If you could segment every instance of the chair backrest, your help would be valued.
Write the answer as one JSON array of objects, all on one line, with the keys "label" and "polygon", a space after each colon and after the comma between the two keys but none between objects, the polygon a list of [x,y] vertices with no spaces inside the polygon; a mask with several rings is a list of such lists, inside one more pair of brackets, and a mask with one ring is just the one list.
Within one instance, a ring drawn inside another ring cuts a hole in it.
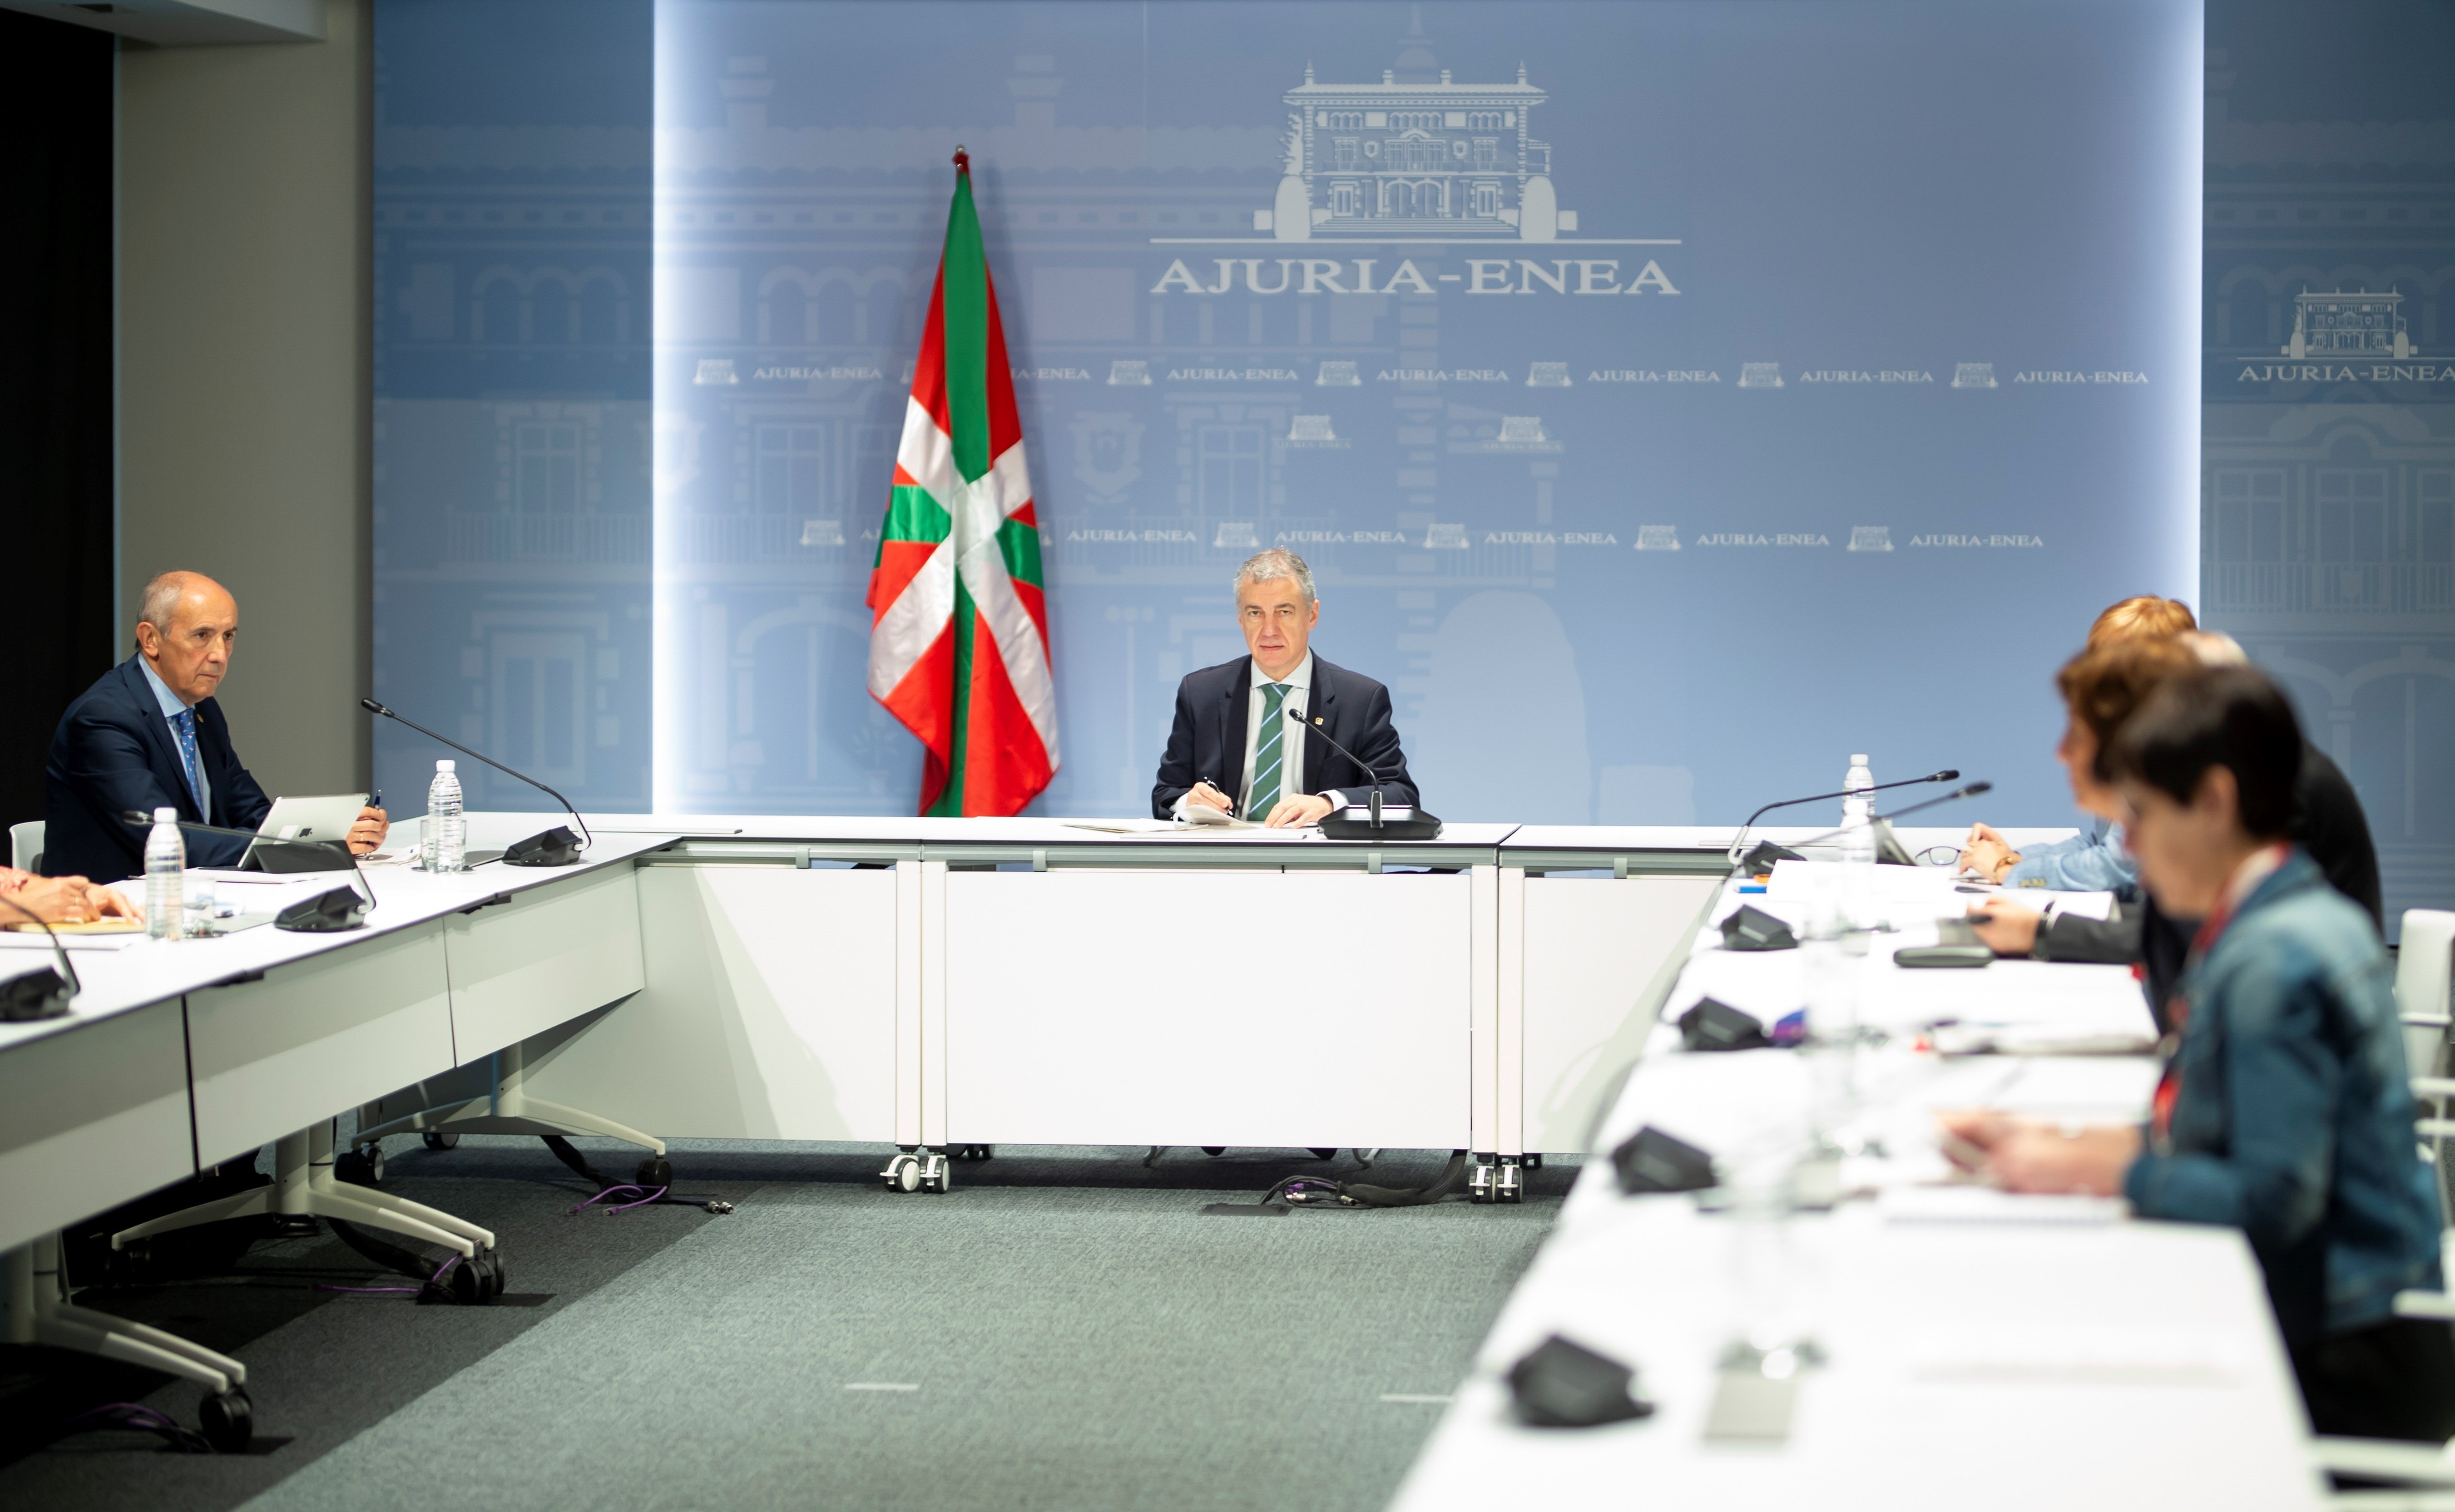
[{"label": "chair backrest", "polygon": [[2450,1021],[2450,996],[2455,994],[2455,912],[2414,909],[2403,915],[2403,934],[2399,953],[2396,996],[2404,1031],[2409,1073],[2420,1078],[2436,1075],[2447,1045]]},{"label": "chair backrest", "polygon": [[21,871],[37,872],[41,870],[46,829],[46,820],[29,820],[10,825],[11,866]]}]

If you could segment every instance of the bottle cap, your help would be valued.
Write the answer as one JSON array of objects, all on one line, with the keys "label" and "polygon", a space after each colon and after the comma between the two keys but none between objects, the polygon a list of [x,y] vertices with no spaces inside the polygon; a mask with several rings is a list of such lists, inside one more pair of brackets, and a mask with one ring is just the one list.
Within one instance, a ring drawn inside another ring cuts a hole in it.
[{"label": "bottle cap", "polygon": [[177,812],[174,807],[157,807],[152,812],[152,820],[157,823],[176,823]]},{"label": "bottle cap", "polygon": [[456,764],[454,759],[437,759],[436,766],[437,773],[451,773],[456,771]]},{"label": "bottle cap", "polygon": [[1850,761],[1853,766],[1866,766],[1869,761],[1869,756],[1864,754],[1855,754],[1850,756]]}]

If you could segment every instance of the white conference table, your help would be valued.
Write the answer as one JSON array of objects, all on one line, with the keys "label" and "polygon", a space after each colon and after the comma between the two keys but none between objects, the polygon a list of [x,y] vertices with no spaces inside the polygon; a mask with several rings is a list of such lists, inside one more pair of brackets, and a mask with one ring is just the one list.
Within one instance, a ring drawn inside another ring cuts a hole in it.
[{"label": "white conference table", "polygon": [[[537,1095],[664,1136],[854,1141],[929,1149],[997,1142],[1184,1146],[1466,1148],[1495,1168],[1494,1196],[1514,1198],[1514,1167],[1528,1152],[1579,1150],[1611,1084],[1643,1042],[1632,1014],[1721,877],[1729,829],[1609,830],[1453,824],[1434,842],[1380,845],[1282,832],[1112,835],[1092,821],[703,816],[648,821],[692,830],[639,861],[647,980],[637,998],[531,1047],[525,1076]],[[1913,844],[1957,840],[1951,831],[1912,832]]]},{"label": "white conference table", "polygon": [[[2154,1031],[2126,969],[2000,961],[1981,971],[1903,971],[1889,951],[1934,936],[1912,925],[1879,941],[1858,969],[1858,1019],[1895,1038],[1857,1058],[1858,1113],[1842,1127],[1844,1145],[1871,1139],[1891,1158],[1845,1161],[1844,1184],[1880,1194],[1776,1222],[1752,1222],[1686,1196],[1622,1196],[1607,1153],[1648,1124],[1741,1164],[1805,1147],[1816,1083],[1806,1058],[1785,1051],[1686,1054],[1671,1020],[1705,995],[1771,1020],[1801,1004],[1805,953],[1734,954],[1707,928],[1667,993],[1646,1054],[1605,1118],[1559,1220],[1506,1306],[1393,1503],[1399,1512],[1443,1512],[1501,1504],[1770,1508],[2316,1508],[2322,1488],[2307,1461],[2308,1430],[2254,1259],[2238,1231],[2119,1219],[2100,1204],[1930,1187],[1945,1169],[1933,1145],[1936,1109],[1982,1106],[2073,1122],[2140,1118],[2156,1074],[2146,1056],[1939,1056],[1915,1047],[1917,1026],[1952,1016],[2085,1038]],[[1634,1365],[1652,1418],[1587,1430],[1528,1428],[1512,1417],[1506,1376],[1512,1362],[1555,1333]],[[1769,1317],[1776,1339],[1813,1337],[1828,1360],[1799,1375],[1788,1439],[1755,1442],[1705,1436],[1724,1350]],[[1778,876],[1772,896],[1721,895],[1713,921],[1745,901],[1796,919]]]},{"label": "white conference table", "polygon": [[[1613,1079],[1644,1043],[1637,1000],[1658,983],[1719,871],[1728,831],[1453,825],[1432,843],[1374,845],[1280,833],[1125,837],[1060,820],[607,816],[581,863],[558,870],[484,866],[460,877],[370,866],[367,927],[327,936],[252,928],[214,939],[71,943],[85,985],[66,1018],[0,1026],[0,1249],[108,1209],[346,1109],[392,1098],[387,1114],[486,1082],[494,1051],[529,1045],[531,1091],[660,1136],[757,1137],[919,1145],[1020,1142],[1470,1148],[1489,1162],[1579,1147]],[[517,813],[471,816],[472,844],[501,845],[552,818]],[[1290,1060],[1325,1053],[1353,1057],[1336,1077],[1291,1074]],[[21,937],[0,955],[10,970],[43,958]],[[414,820],[391,843],[415,845]]]},{"label": "white conference table", "polygon": [[[635,993],[643,978],[632,858],[669,836],[607,834],[577,867],[541,871],[488,865],[459,876],[431,876],[398,866],[363,870],[374,901],[362,929],[330,934],[284,933],[266,923],[217,937],[168,941],[66,937],[83,987],[65,1018],[0,1026],[0,1249],[8,1249],[172,1183],[417,1079],[482,1061],[489,1052]],[[0,970],[21,971],[51,959],[21,935],[0,956]],[[536,827],[529,816],[505,816],[478,826],[517,836]]]}]

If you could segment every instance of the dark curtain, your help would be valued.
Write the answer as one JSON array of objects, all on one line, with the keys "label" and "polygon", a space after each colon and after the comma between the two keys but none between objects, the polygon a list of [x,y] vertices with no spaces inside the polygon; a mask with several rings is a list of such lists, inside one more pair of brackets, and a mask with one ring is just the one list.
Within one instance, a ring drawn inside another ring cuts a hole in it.
[{"label": "dark curtain", "polygon": [[0,825],[43,816],[43,768],[53,727],[66,705],[113,661],[112,234],[113,38],[107,32],[0,10],[0,537],[7,549],[6,607],[13,644],[0,659]]}]

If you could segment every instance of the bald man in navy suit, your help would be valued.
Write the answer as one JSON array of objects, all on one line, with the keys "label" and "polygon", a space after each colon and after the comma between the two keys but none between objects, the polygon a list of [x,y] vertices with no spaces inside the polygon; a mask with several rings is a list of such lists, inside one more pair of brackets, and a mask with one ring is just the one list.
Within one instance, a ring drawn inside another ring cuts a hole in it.
[{"label": "bald man in navy suit", "polygon": [[[199,574],[173,571],[154,577],[144,590],[134,655],[101,677],[62,715],[47,762],[47,817],[43,868],[51,876],[83,875],[109,880],[141,874],[145,831],[123,821],[122,814],[172,807],[186,821],[254,830],[270,811],[273,802],[236,756],[215,693],[229,667],[239,621],[234,598],[219,583]],[[234,867],[249,846],[246,839],[189,832],[185,837],[190,865]],[[363,855],[379,847],[388,828],[383,811],[368,807],[348,835],[351,850]]]}]

